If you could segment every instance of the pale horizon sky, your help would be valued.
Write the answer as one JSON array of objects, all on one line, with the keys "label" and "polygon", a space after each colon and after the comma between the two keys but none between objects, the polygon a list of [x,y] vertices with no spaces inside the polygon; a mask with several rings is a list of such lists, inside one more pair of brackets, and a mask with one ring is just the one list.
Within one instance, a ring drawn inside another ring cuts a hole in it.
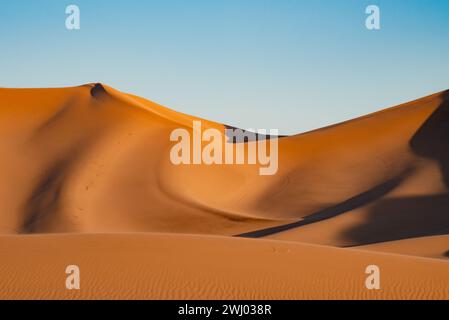
[{"label": "pale horizon sky", "polygon": [[[106,1],[24,0],[10,1],[0,0],[0,87],[50,87],[73,86],[93,82],[101,82],[120,90],[138,95],[178,111],[242,128],[278,128],[281,134],[299,133],[343,121],[425,96],[449,88],[449,1],[395,0],[192,0],[188,1],[174,0],[126,0]],[[381,12],[381,30],[371,31],[365,28],[365,8],[372,4],[379,5]],[[78,5],[81,11],[81,30],[65,29],[65,7],[71,4]]]}]

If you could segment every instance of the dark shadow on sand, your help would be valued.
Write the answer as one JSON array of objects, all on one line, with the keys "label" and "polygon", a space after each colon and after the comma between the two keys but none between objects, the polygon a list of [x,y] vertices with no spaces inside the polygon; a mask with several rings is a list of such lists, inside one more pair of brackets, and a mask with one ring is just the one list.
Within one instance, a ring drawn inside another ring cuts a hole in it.
[{"label": "dark shadow on sand", "polygon": [[57,161],[44,172],[41,179],[35,187],[32,193],[26,202],[25,209],[25,218],[20,229],[20,233],[34,233],[37,231],[39,223],[45,216],[53,214],[58,211],[64,180],[65,173],[70,164],[70,162],[65,159],[61,159],[63,160]]},{"label": "dark shadow on sand", "polygon": [[268,236],[274,234],[310,224],[331,218],[355,209],[380,198],[392,190],[401,183],[401,182],[408,173],[408,171],[396,177],[391,179],[386,182],[382,183],[367,191],[329,208],[317,212],[305,217],[299,221],[274,227],[254,231],[237,235],[239,237],[256,238]]},{"label": "dark shadow on sand", "polygon": [[[347,231],[344,236],[355,245],[360,245],[418,237],[449,234],[449,193],[442,193],[433,195],[406,197],[382,200],[375,206],[369,214],[366,222]],[[442,94],[442,102],[432,114],[416,132],[409,142],[411,150],[419,156],[435,160],[439,165],[443,182],[449,189],[449,90]]]},{"label": "dark shadow on sand", "polygon": [[413,197],[407,197],[382,200],[374,207],[368,215],[366,222],[345,232],[344,235],[352,244],[351,246],[363,245],[426,236],[443,235],[449,233],[449,194],[442,194],[440,195]]},{"label": "dark shadow on sand", "polygon": [[108,96],[108,94],[106,90],[102,84],[100,83],[95,83],[95,85],[91,88],[90,92],[91,96],[95,99],[101,99],[107,96]]},{"label": "dark shadow on sand", "polygon": [[440,105],[415,134],[410,141],[410,146],[414,153],[421,156],[436,160],[439,163],[444,183],[449,187],[449,91],[443,92],[443,100]]}]

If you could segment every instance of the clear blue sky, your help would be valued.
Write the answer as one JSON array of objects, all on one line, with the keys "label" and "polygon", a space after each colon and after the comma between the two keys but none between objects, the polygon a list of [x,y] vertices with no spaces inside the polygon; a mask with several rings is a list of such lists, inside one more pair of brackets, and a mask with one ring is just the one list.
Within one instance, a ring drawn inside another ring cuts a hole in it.
[{"label": "clear blue sky", "polygon": [[[0,87],[50,87],[77,85],[90,82],[103,82],[118,89],[142,96],[176,110],[244,128],[277,128],[284,134],[297,133],[345,120],[449,88],[449,0],[443,0],[225,0],[71,0],[0,0]],[[65,7],[70,4],[79,5],[81,12],[81,30],[71,32],[65,28]],[[372,3],[381,8],[381,31],[370,31],[365,28],[365,7]]]}]

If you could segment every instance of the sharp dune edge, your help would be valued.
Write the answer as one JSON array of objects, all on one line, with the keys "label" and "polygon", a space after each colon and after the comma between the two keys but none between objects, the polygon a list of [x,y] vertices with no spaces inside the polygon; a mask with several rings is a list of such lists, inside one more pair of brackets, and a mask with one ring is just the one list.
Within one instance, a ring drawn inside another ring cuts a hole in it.
[{"label": "sharp dune edge", "polygon": [[[45,298],[94,299],[98,298],[205,299],[221,298],[226,299],[347,299],[449,299],[449,90],[343,123],[302,134],[279,138],[279,170],[275,176],[260,176],[255,165],[173,166],[169,160],[171,130],[182,127],[192,132],[192,121],[198,118],[176,112],[142,98],[121,92],[102,84],[90,84],[77,87],[50,89],[0,89],[0,290],[0,298]],[[76,263],[81,269],[81,290],[65,290],[65,266]],[[376,263],[381,269],[381,290],[366,290],[364,267]],[[224,124],[201,119],[202,126],[225,130]]]}]

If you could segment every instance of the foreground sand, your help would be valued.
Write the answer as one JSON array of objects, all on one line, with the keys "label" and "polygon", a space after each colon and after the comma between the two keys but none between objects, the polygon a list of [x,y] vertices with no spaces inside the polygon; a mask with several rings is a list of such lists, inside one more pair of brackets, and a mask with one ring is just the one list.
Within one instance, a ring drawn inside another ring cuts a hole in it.
[{"label": "foreground sand", "polygon": [[449,249],[448,251],[449,238],[448,234],[443,236],[431,236],[427,237],[413,238],[382,243],[378,243],[364,246],[358,246],[359,249],[402,254],[407,255],[443,259],[449,259]]},{"label": "foreground sand", "polygon": [[[201,120],[204,128],[226,129],[224,125],[175,112],[150,101],[121,92],[102,84],[89,84],[77,87],[54,89],[0,89],[0,284],[0,298],[342,298],[449,298],[449,238],[449,92],[443,92],[347,122],[302,134],[279,138],[279,170],[275,176],[260,176],[256,165],[173,166],[169,160],[170,132],[180,127],[192,132],[192,120]],[[82,291],[66,291],[64,266],[78,263],[82,269]],[[364,287],[364,268],[369,264],[378,264],[382,273],[382,290],[372,292]]]},{"label": "foreground sand", "polygon": [[[391,298],[396,299],[436,299],[449,297],[449,277],[447,262],[435,259],[418,258],[287,242],[206,236],[158,234],[96,234],[92,235],[63,235],[7,236],[0,237],[0,255],[9,263],[1,263],[0,270],[3,280],[0,285],[0,298],[97,299],[101,298],[142,299],[365,299]],[[381,290],[366,290],[365,285],[365,267],[371,264],[378,264],[382,273]],[[65,267],[70,264],[78,264],[81,270],[81,290],[67,290],[64,286],[66,276]]]}]

